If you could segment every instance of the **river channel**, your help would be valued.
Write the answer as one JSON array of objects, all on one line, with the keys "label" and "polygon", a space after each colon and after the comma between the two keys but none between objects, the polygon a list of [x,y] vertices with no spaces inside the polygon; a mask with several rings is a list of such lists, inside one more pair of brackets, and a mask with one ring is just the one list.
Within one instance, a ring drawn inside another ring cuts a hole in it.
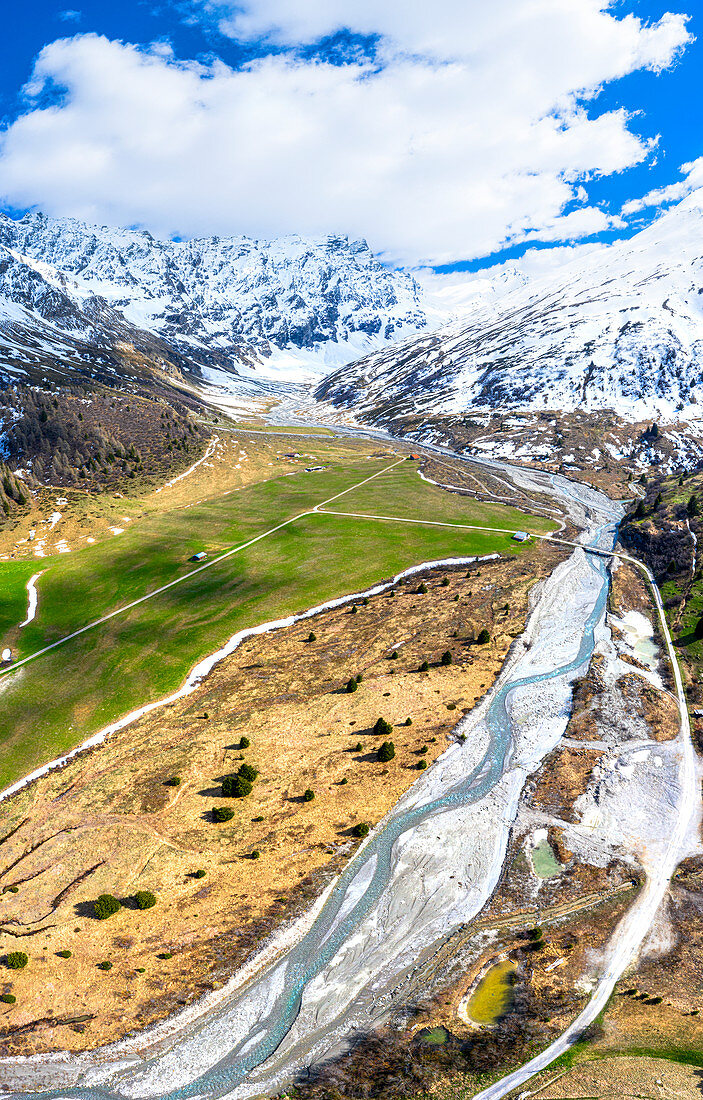
[{"label": "river channel", "polygon": [[[55,1080],[69,1086],[32,1091],[31,1074],[19,1073],[13,1095],[55,1100],[61,1097],[97,1100],[127,1097],[157,1097],[164,1100],[250,1096],[276,1091],[307,1064],[344,1048],[347,1036],[381,1019],[401,981],[424,951],[430,950],[481,908],[495,887],[524,780],[562,735],[568,716],[572,681],[586,669],[602,628],[609,584],[606,559],[579,548],[541,584],[524,637],[476,714],[468,715],[456,729],[467,732],[415,784],[365,842],[330,891],[312,926],[286,953],[243,987],[169,1036],[119,1044],[100,1056],[67,1057]],[[612,550],[620,509],[592,490],[588,492],[590,527],[582,537],[588,548]],[[581,491],[561,478],[550,478],[551,493],[562,502]]]}]

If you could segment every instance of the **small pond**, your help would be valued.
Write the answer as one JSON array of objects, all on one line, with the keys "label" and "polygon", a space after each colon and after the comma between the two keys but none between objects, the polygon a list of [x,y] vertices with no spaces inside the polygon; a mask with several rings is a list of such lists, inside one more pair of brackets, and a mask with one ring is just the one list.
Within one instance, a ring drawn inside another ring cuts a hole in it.
[{"label": "small pond", "polygon": [[484,1026],[496,1024],[512,1005],[516,966],[512,961],[506,959],[495,963],[484,975],[465,1003],[466,1014],[471,1022]]}]

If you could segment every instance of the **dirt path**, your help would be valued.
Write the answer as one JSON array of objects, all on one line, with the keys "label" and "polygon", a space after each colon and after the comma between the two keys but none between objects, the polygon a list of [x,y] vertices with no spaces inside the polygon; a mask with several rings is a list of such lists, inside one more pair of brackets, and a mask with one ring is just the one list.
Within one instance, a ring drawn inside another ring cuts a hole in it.
[{"label": "dirt path", "polygon": [[621,553],[621,558],[628,561],[644,574],[650,585],[675,682],[680,714],[680,771],[682,798],[678,810],[676,824],[662,858],[646,869],[648,874],[645,886],[617,928],[611,940],[607,964],[587,1005],[564,1033],[544,1051],[502,1080],[476,1095],[475,1100],[501,1100],[516,1088],[524,1084],[568,1050],[605,1007],[619,979],[635,957],[651,926],[668,889],[671,878],[679,862],[688,852],[687,838],[692,828],[697,825],[699,794],[696,758],[691,739],[688,711],[680,672],[658,587],[649,569],[635,558]]},{"label": "dirt path", "polygon": [[298,520],[315,513],[321,508],[349,492],[357,489],[392,469],[404,461],[400,459],[395,462],[316,506],[298,514],[265,531],[251,539],[231,549],[175,579],[87,624],[75,631],[15,662],[5,669],[0,670],[0,676],[5,677],[31,661],[96,627],[146,602],[255,544]]}]

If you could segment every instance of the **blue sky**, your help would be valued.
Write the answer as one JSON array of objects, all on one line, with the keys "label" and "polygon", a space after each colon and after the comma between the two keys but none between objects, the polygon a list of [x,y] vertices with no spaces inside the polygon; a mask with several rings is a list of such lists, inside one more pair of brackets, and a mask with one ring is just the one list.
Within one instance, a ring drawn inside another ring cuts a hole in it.
[{"label": "blue sky", "polygon": [[544,0],[539,16],[526,0],[496,0],[482,12],[464,0],[401,0],[185,0],[160,3],[77,3],[75,10],[41,1],[6,13],[0,56],[0,206],[15,216],[28,209],[121,225],[142,225],[158,235],[341,233],[365,237],[389,262],[432,266],[439,270],[472,269],[538,248],[553,249],[630,235],[703,179],[703,137],[697,118],[703,72],[702,18],[691,3],[671,7],[651,0]]}]

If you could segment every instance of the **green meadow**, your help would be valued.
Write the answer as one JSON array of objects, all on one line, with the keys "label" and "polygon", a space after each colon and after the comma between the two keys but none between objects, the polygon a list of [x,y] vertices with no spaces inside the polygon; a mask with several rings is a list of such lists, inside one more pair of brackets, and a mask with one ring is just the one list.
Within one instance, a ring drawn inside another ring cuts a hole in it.
[{"label": "green meadow", "polygon": [[[0,789],[85,740],[89,735],[133,708],[176,689],[195,662],[221,645],[237,630],[286,616],[370,585],[421,561],[448,557],[523,552],[507,535],[315,514],[305,516],[249,547],[0,678]],[[74,553],[44,559],[41,563],[9,562],[0,564],[0,642],[22,658],[113,610],[194,569],[188,557],[202,549],[212,558],[311,508],[388,465],[387,459],[349,463],[314,473],[274,478],[246,489],[143,520],[118,537]],[[415,463],[408,462],[332,503],[330,507],[480,525],[547,532],[550,523],[501,506],[485,505],[443,492],[419,479]],[[16,627],[26,614],[26,581],[41,568],[47,570],[38,582],[39,604],[36,620],[20,632]]]}]

